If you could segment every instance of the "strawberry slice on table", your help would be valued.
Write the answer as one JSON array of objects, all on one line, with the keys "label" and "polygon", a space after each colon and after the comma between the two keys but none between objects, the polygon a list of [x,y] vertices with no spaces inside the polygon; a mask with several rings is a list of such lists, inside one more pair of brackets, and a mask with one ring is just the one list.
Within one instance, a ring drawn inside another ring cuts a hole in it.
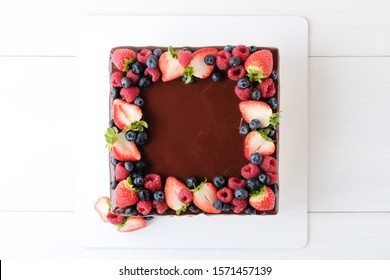
[{"label": "strawberry slice on table", "polygon": [[214,48],[204,48],[198,50],[194,52],[192,56],[192,60],[189,66],[190,67],[192,67],[192,71],[193,76],[203,79],[209,77],[211,74],[216,64],[208,66],[204,61],[205,57],[210,54],[216,56],[218,52],[218,50]]},{"label": "strawberry slice on table", "polygon": [[120,161],[137,161],[141,159],[141,155],[136,145],[133,141],[128,141],[125,136],[125,132],[121,132],[119,133],[117,127],[109,127],[105,135],[106,142],[110,152],[112,156],[116,159]]},{"label": "strawberry slice on table", "polygon": [[101,219],[106,223],[108,220],[107,216],[110,210],[110,201],[108,197],[100,197],[96,202],[94,208],[99,214]]},{"label": "strawberry slice on table", "polygon": [[117,230],[120,232],[128,232],[133,231],[146,227],[147,224],[144,218],[140,217],[136,217],[134,216],[132,217],[125,217],[123,222],[117,226]]},{"label": "strawberry slice on table", "polygon": [[121,180],[115,189],[114,197],[116,206],[123,208],[134,205],[139,201],[139,197],[137,192],[133,187],[133,183],[132,185],[130,177],[128,180]]},{"label": "strawberry slice on table", "polygon": [[112,61],[116,68],[121,71],[125,71],[125,72],[129,70],[129,65],[136,60],[136,56],[135,52],[129,49],[115,49],[112,55]]},{"label": "strawberry slice on table", "polygon": [[250,156],[254,153],[258,153],[263,156],[265,156],[272,155],[275,151],[275,145],[273,141],[264,136],[261,132],[255,131],[251,131],[245,138],[244,145],[244,149],[245,157],[249,160],[250,160]]},{"label": "strawberry slice on table", "polygon": [[203,182],[193,190],[193,203],[200,209],[207,213],[217,214],[222,212],[220,211],[222,210],[217,210],[213,207],[213,203],[218,199],[217,196],[217,188],[211,183],[207,182]]},{"label": "strawberry slice on table", "polygon": [[158,62],[160,70],[161,70],[162,74],[162,81],[165,82],[170,81],[177,78],[181,76],[184,70],[185,69],[183,65],[181,65],[178,59],[178,50],[175,51],[172,47],[173,46],[170,46],[167,51],[162,54],[161,55]]},{"label": "strawberry slice on table", "polygon": [[271,107],[266,103],[262,101],[261,101],[247,100],[249,101],[244,101],[239,103],[239,108],[244,119],[247,123],[249,123],[254,119],[258,119],[262,128],[266,127],[270,124],[271,118],[273,115]]},{"label": "strawberry slice on table", "polygon": [[261,83],[263,79],[268,77],[271,73],[273,69],[273,58],[272,53],[268,50],[261,50],[253,53],[247,58],[244,64],[244,66],[248,74],[249,79],[253,82],[257,82]]},{"label": "strawberry slice on table", "polygon": [[187,188],[183,183],[174,177],[170,176],[171,177],[168,177],[165,184],[164,193],[166,201],[169,207],[170,208],[176,211],[176,213],[178,216],[181,212],[186,210],[187,206],[187,204],[182,203],[179,198],[179,195],[180,191]]},{"label": "strawberry slice on table", "polygon": [[253,192],[250,194],[249,203],[251,206],[257,210],[262,211],[270,210],[274,209],[275,205],[275,196],[273,192],[269,187],[265,186],[263,186],[259,191]]},{"label": "strawberry slice on table", "polygon": [[114,122],[117,127],[122,130],[124,129],[131,124],[136,121],[139,121],[142,117],[142,113],[141,108],[133,104],[129,104],[126,102],[120,99],[115,99],[113,102],[113,116]]}]

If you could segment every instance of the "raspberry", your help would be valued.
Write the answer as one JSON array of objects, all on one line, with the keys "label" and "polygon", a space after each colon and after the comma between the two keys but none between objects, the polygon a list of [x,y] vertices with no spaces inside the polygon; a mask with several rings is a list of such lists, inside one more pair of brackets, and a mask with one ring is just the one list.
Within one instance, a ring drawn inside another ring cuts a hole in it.
[{"label": "raspberry", "polygon": [[232,54],[233,56],[237,56],[240,60],[242,62],[244,62],[246,60],[250,53],[249,49],[246,46],[242,45],[238,45],[232,50]]},{"label": "raspberry", "polygon": [[261,94],[261,98],[265,99],[274,96],[275,92],[276,92],[275,87],[275,85],[272,79],[270,78],[264,79],[262,83],[258,85],[258,89],[259,89]]},{"label": "raspberry", "polygon": [[151,76],[153,82],[157,82],[160,78],[161,77],[161,73],[159,69],[160,68],[146,68],[144,72],[145,75],[147,75]]},{"label": "raspberry", "polygon": [[137,87],[130,87],[128,88],[122,88],[120,91],[120,95],[124,98],[127,103],[132,103],[139,94],[140,93],[140,89]]},{"label": "raspberry", "polygon": [[137,53],[137,61],[144,65],[146,65],[146,61],[148,57],[152,55],[152,52],[148,49],[144,48],[146,49],[142,49],[141,52]]},{"label": "raspberry", "polygon": [[216,56],[216,63],[217,67],[221,70],[227,70],[229,67],[229,60],[232,56],[233,55],[229,52],[225,50],[222,50],[218,52]]},{"label": "raspberry", "polygon": [[110,82],[113,87],[122,87],[122,85],[121,81],[124,76],[124,73],[122,72],[115,72],[111,74],[110,78]]},{"label": "raspberry", "polygon": [[271,172],[266,174],[269,176],[269,180],[268,184],[271,185],[277,183],[278,179],[278,173],[276,172]]},{"label": "raspberry", "polygon": [[137,211],[143,215],[148,215],[152,209],[152,202],[147,200],[140,200],[137,204],[136,209],[137,207]]},{"label": "raspberry", "polygon": [[231,207],[233,211],[233,212],[237,214],[241,212],[246,208],[248,204],[248,200],[247,199],[243,199],[233,198],[232,202],[231,203],[232,206]]},{"label": "raspberry", "polygon": [[166,202],[164,201],[161,202],[155,201],[152,202],[153,208],[155,208],[158,214],[162,214],[169,208]]},{"label": "raspberry", "polygon": [[144,183],[145,189],[149,190],[152,193],[156,192],[154,191],[162,190],[162,188],[161,177],[157,174],[147,174],[144,179]]},{"label": "raspberry", "polygon": [[181,65],[185,67],[189,65],[192,59],[192,55],[191,52],[187,51],[180,50],[178,54],[178,60]]},{"label": "raspberry", "polygon": [[264,172],[269,173],[277,172],[277,163],[276,159],[271,156],[265,156],[263,159],[262,164],[261,162],[260,167]]},{"label": "raspberry", "polygon": [[245,179],[254,178],[260,175],[260,168],[256,165],[252,163],[248,163],[248,164],[244,166],[241,170],[241,174]]},{"label": "raspberry", "polygon": [[217,192],[217,196],[218,200],[222,201],[224,203],[230,203],[233,198],[233,194],[232,190],[227,187],[224,187]]},{"label": "raspberry", "polygon": [[123,216],[119,216],[111,212],[110,211],[107,215],[107,218],[110,223],[115,225],[118,224],[122,223],[124,218]]},{"label": "raspberry", "polygon": [[140,78],[141,77],[137,74],[136,74],[131,70],[129,70],[126,75],[126,78],[127,76],[130,80],[132,85],[136,85],[138,82]]},{"label": "raspberry", "polygon": [[130,173],[124,166],[124,162],[119,162],[115,167],[115,180],[119,182],[126,179],[130,174]]},{"label": "raspberry", "polygon": [[251,98],[252,90],[252,86],[249,87],[245,89],[242,89],[237,86],[235,86],[235,92],[238,98],[243,101],[248,100]]},{"label": "raspberry", "polygon": [[185,204],[187,204],[191,203],[193,199],[193,195],[191,191],[187,188],[183,188],[179,191],[178,196],[179,201]]},{"label": "raspberry", "polygon": [[240,65],[232,67],[230,67],[227,72],[229,79],[234,80],[232,81],[237,81],[245,76],[246,71],[245,70],[244,66]]},{"label": "raspberry", "polygon": [[231,177],[230,179],[229,177],[228,183],[228,187],[233,190],[236,190],[237,188],[241,188],[245,187],[246,183],[244,179],[242,179],[235,177]]}]

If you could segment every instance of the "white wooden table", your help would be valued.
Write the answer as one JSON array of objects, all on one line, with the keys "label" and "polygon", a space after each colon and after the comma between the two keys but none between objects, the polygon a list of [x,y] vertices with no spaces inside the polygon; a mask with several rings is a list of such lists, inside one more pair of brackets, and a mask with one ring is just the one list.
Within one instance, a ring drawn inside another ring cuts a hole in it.
[{"label": "white wooden table", "polygon": [[[0,258],[137,258],[198,258],[323,259],[390,259],[390,125],[390,112],[387,108],[390,104],[390,4],[387,0],[361,1],[344,0],[310,1],[240,1],[240,5],[228,0],[198,0],[196,6],[184,1],[167,1],[150,0],[147,5],[123,0],[115,1],[92,0],[80,1],[16,0],[0,2],[0,122],[1,126],[0,185]],[[72,117],[73,104],[77,100],[75,78],[78,18],[82,14],[130,14],[253,15],[304,15],[309,23],[309,166],[309,243],[304,249],[284,250],[178,250],[145,250],[85,249],[76,244],[74,198],[72,160],[86,160],[73,153],[73,145],[77,145],[77,136],[72,134],[72,127],[79,121]],[[43,167],[36,164],[35,157],[44,157],[51,173],[42,173]],[[48,118],[58,118],[58,125],[54,131],[44,126]],[[66,145],[57,146],[50,144],[59,139]],[[56,106],[41,106],[52,103]]]}]

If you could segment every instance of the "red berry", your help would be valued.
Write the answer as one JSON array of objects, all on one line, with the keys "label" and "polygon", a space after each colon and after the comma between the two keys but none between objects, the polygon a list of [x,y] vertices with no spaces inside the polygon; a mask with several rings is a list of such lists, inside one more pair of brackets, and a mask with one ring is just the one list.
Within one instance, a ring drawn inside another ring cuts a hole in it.
[{"label": "red berry", "polygon": [[158,214],[162,214],[169,208],[166,202],[166,201],[159,202],[157,201],[153,201],[152,203],[154,210],[155,208]]},{"label": "red berry", "polygon": [[228,187],[233,190],[235,190],[239,188],[244,188],[246,184],[245,180],[235,177],[230,177],[228,181]]},{"label": "red berry", "polygon": [[238,66],[230,67],[227,72],[229,79],[234,80],[232,81],[237,81],[245,76],[246,72],[244,67],[241,65]]},{"label": "red berry", "polygon": [[275,158],[271,156],[265,156],[263,159],[263,160],[260,165],[260,167],[264,172],[269,173],[277,172],[277,166],[278,168],[277,162]]},{"label": "red berry", "polygon": [[162,186],[161,177],[157,174],[147,174],[144,179],[144,183],[145,189],[146,189],[152,193],[159,190],[162,190]]},{"label": "red berry", "polygon": [[229,52],[225,50],[222,50],[218,52],[216,56],[216,65],[219,69],[223,70],[227,70],[228,69],[230,65],[229,64],[229,60],[232,56],[233,55]]},{"label": "red berry", "polygon": [[132,85],[133,85],[137,84],[140,78],[141,77],[137,74],[136,74],[131,70],[129,70],[126,75],[126,78],[127,76],[130,80]]},{"label": "red berry", "polygon": [[152,55],[152,52],[148,49],[144,48],[146,49],[142,49],[141,52],[137,53],[137,61],[144,65],[146,65],[146,61],[148,57]]},{"label": "red berry", "polygon": [[110,211],[107,215],[107,218],[110,223],[115,225],[117,224],[121,224],[123,222],[124,218],[125,217],[121,216],[115,214],[111,212]]},{"label": "red berry", "polygon": [[233,197],[233,193],[232,190],[227,187],[225,187],[221,189],[217,192],[217,198],[224,203],[228,203],[232,201]]},{"label": "red berry", "polygon": [[127,180],[122,180],[117,186],[115,189],[115,195],[114,193],[115,199],[115,205],[121,208],[125,208],[129,206],[131,206],[137,203],[139,199],[137,192],[134,190]]},{"label": "red berry", "polygon": [[241,200],[243,199],[233,198],[232,202],[231,203],[231,207],[233,211],[233,212],[237,214],[241,212],[246,208],[248,204],[248,200],[247,199]]},{"label": "red berry", "polygon": [[186,51],[180,50],[178,54],[178,60],[181,65],[185,67],[189,65],[191,63],[192,57],[192,53],[191,53],[188,51]]},{"label": "red berry", "polygon": [[137,203],[136,209],[137,207],[137,211],[143,215],[147,215],[151,212],[152,208],[152,203],[151,201],[141,200]]},{"label": "red berry", "polygon": [[136,55],[134,51],[129,49],[117,49],[113,51],[112,57],[112,61],[116,68],[121,71],[125,71],[125,67],[126,61],[134,59]]},{"label": "red berry", "polygon": [[268,176],[270,180],[269,180],[268,184],[271,185],[277,183],[278,179],[278,173],[276,172],[269,172],[271,173],[267,173]]},{"label": "red berry", "polygon": [[238,98],[243,101],[251,99],[252,87],[252,86],[249,87],[245,89],[242,89],[237,86],[235,86],[235,92]]},{"label": "red berry", "polygon": [[185,204],[187,204],[191,203],[193,199],[193,195],[191,191],[187,188],[183,188],[179,191],[178,196],[179,201]]},{"label": "red berry", "polygon": [[252,163],[248,163],[248,164],[244,166],[241,170],[241,174],[244,178],[248,179],[250,178],[254,178],[260,175],[260,168],[256,165]]},{"label": "red berry", "polygon": [[144,72],[145,75],[150,75],[152,79],[152,82],[156,82],[160,79],[161,75],[161,73],[159,69],[157,68],[146,68]]},{"label": "red berry", "polygon": [[265,99],[274,96],[275,92],[276,92],[275,85],[272,79],[270,78],[266,78],[268,79],[263,80],[261,84],[258,85],[258,89],[259,89],[261,94],[261,98]]},{"label": "red berry", "polygon": [[115,72],[111,74],[110,78],[110,82],[113,87],[121,87],[122,85],[121,81],[124,76],[124,73],[122,72]]},{"label": "red berry", "polygon": [[119,182],[126,179],[130,174],[130,172],[124,168],[124,162],[119,162],[115,167],[115,180]]},{"label": "red berry", "polygon": [[250,54],[249,48],[243,45],[238,45],[232,51],[232,55],[234,56],[236,56],[241,60],[239,61],[244,62]]},{"label": "red berry", "polygon": [[140,93],[140,89],[137,87],[130,87],[128,88],[122,88],[120,91],[120,95],[124,98],[127,103],[132,103],[139,94]]}]

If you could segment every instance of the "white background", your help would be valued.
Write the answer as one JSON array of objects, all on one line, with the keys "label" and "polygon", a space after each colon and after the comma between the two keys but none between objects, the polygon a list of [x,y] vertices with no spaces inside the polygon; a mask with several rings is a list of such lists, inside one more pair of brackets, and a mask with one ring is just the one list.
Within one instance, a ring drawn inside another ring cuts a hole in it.
[{"label": "white background", "polygon": [[[256,1],[216,1],[199,0],[193,5],[183,1],[150,1],[146,4],[126,1],[69,1],[57,2],[45,0],[29,1],[0,1],[0,111],[1,143],[0,258],[206,258],[328,258],[390,258],[390,175],[389,171],[390,113],[387,107],[390,102],[390,80],[387,76],[390,71],[390,3],[384,0],[364,1]],[[143,250],[85,249],[77,245],[74,206],[73,171],[70,162],[76,160],[89,161],[81,155],[73,153],[72,140],[80,136],[68,134],[77,121],[72,117],[76,88],[76,61],[78,16],[85,14],[159,14],[304,15],[309,23],[309,242],[305,249],[286,250],[282,249],[208,250],[153,249]],[[45,127],[48,118],[56,118],[58,125],[54,128]],[[44,157],[48,167],[35,165],[35,157]],[[59,138],[68,145],[58,146],[51,144]],[[30,110],[19,111],[20,104]]]}]

